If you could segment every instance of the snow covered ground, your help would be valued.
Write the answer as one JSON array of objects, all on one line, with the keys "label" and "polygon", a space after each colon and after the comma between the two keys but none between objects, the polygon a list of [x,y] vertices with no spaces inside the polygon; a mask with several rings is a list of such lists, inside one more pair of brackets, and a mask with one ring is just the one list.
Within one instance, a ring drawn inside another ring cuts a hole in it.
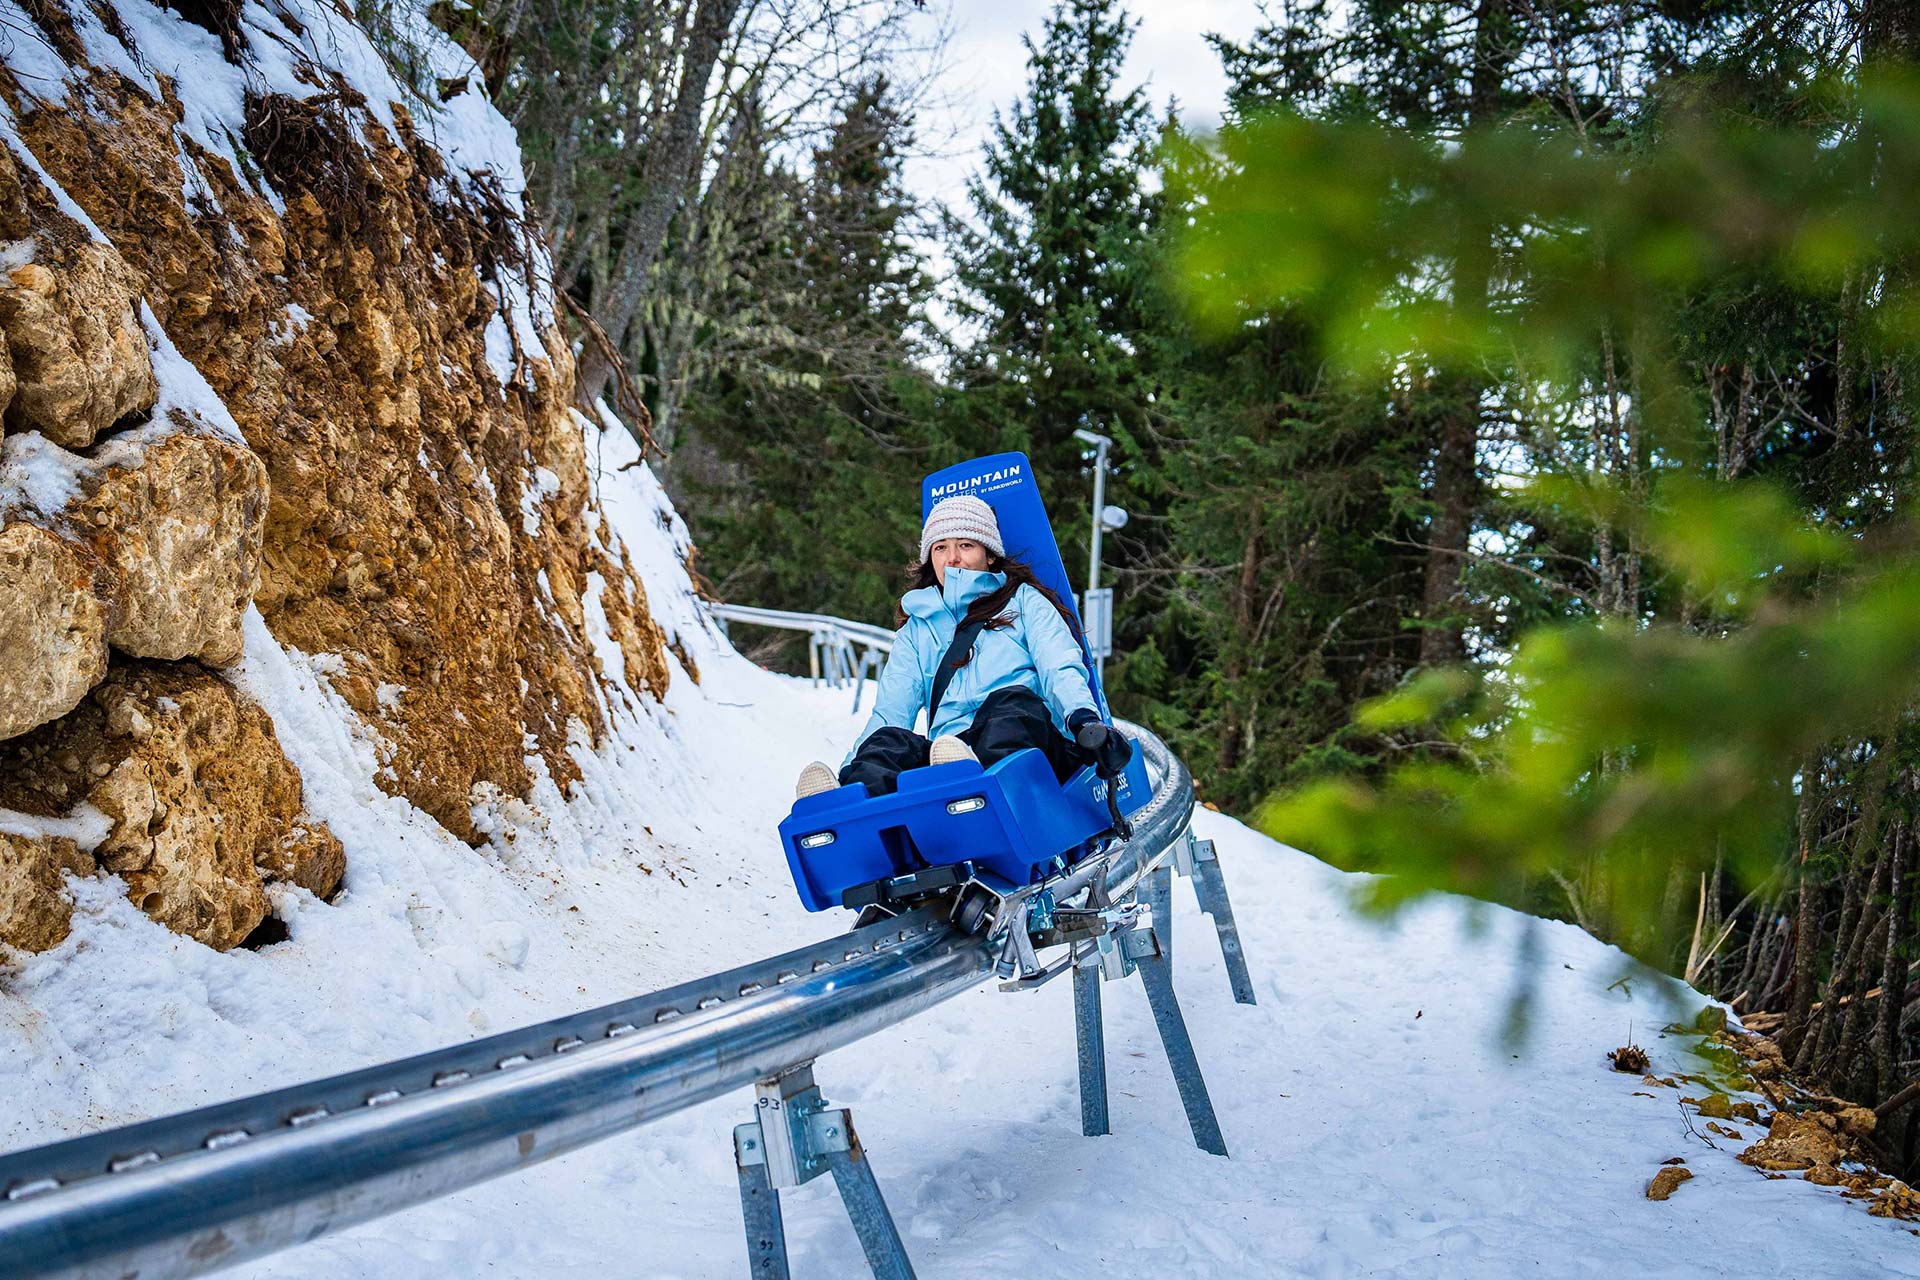
[{"label": "snow covered ground", "polygon": [[[826,1095],[851,1106],[921,1277],[1585,1276],[1739,1275],[1920,1276],[1920,1239],[1824,1189],[1762,1176],[1689,1136],[1673,1093],[1608,1071],[1603,1054],[1635,1032],[1663,1073],[1690,1068],[1677,1042],[1650,1032],[1674,1014],[1643,982],[1613,988],[1622,958],[1568,926],[1537,924],[1533,1033],[1520,1057],[1500,1036],[1527,922],[1511,913],[1437,899],[1383,929],[1349,908],[1349,878],[1209,812],[1197,828],[1220,845],[1259,992],[1257,1008],[1233,1006],[1208,925],[1177,886],[1177,980],[1233,1159],[1194,1150],[1137,983],[1107,990],[1113,1136],[1079,1137],[1069,985],[1013,997],[985,987],[818,1064]],[[679,670],[664,705],[632,700],[602,747],[577,749],[584,781],[565,798],[547,781],[529,798],[475,796],[476,821],[492,842],[474,851],[376,784],[382,745],[330,686],[339,658],[284,650],[253,616],[240,680],[269,711],[316,810],[346,845],[347,887],[331,906],[284,886],[275,904],[291,938],[259,952],[215,953],[153,925],[112,881],[77,881],[74,933],[45,955],[0,960],[0,1149],[14,1149],[363,1065],[617,999],[817,939],[847,922],[798,909],[773,832],[804,760],[840,758],[858,724],[847,695],[764,673],[734,655],[697,610],[683,571],[686,533],[622,432],[588,428],[600,504],[634,556],[655,613],[700,668],[699,684]],[[742,1094],[524,1173],[238,1270],[257,1278],[734,1277],[745,1265],[729,1135],[747,1108]],[[74,6],[87,49],[138,78],[163,69],[188,88],[190,133],[219,153],[244,87],[205,33],[138,4],[144,63],[127,62],[83,6]],[[827,1179],[787,1195],[789,1243],[799,1277],[862,1275],[857,1246]],[[460,173],[486,171],[517,188],[518,160],[507,124],[470,93],[457,98],[437,132]],[[379,103],[398,95],[364,39],[313,41]],[[1683,1154],[1697,1176],[1663,1204],[1640,1194],[1662,1158]],[[53,85],[71,73],[22,40],[5,60]],[[541,320],[546,301],[509,289],[516,331]],[[449,42],[433,67],[445,77],[473,71]],[[271,49],[272,13],[251,5],[246,16]],[[282,59],[267,86],[303,92]]]},{"label": "snow covered ground", "polygon": [[[1351,878],[1211,812],[1196,827],[1220,847],[1257,984],[1258,1007],[1233,1005],[1210,928],[1184,885],[1175,886],[1177,980],[1233,1158],[1222,1161],[1194,1149],[1137,983],[1107,989],[1113,1136],[1079,1137],[1069,983],[1018,996],[985,987],[817,1065],[828,1098],[851,1106],[921,1276],[1077,1277],[1106,1272],[1182,1276],[1920,1275],[1920,1239],[1797,1177],[1772,1182],[1687,1134],[1675,1093],[1608,1071],[1604,1052],[1636,1035],[1662,1073],[1699,1067],[1654,1030],[1675,1014],[1643,980],[1616,987],[1622,957],[1574,929],[1452,899],[1430,901],[1385,928],[1348,905]],[[665,705],[638,705],[599,752],[581,751],[587,780],[570,802],[551,791],[486,806],[494,844],[473,851],[373,784],[378,748],[328,686],[329,659],[283,651],[254,619],[245,672],[349,854],[347,890],[333,906],[292,893],[279,904],[292,938],[258,953],[216,954],[147,922],[112,883],[77,882],[76,930],[63,946],[0,971],[0,1148],[18,1147],[364,1064],[621,997],[812,940],[846,923],[798,909],[772,832],[802,762],[841,753],[858,723],[847,695],[758,671],[704,631],[683,586],[679,528],[645,470],[619,471],[625,440],[607,437],[602,494],[642,568],[656,609],[690,646],[703,679],[677,678]],[[743,1093],[546,1165],[239,1270],[252,1277],[731,1277],[745,1266],[728,1133],[747,1110]],[[858,1248],[826,1178],[788,1196],[787,1221],[796,1276],[861,1275]],[[1531,1038],[1519,1049],[1500,1036],[1528,927],[1537,961]],[[1660,1160],[1680,1154],[1697,1175],[1662,1204],[1641,1196]]]}]

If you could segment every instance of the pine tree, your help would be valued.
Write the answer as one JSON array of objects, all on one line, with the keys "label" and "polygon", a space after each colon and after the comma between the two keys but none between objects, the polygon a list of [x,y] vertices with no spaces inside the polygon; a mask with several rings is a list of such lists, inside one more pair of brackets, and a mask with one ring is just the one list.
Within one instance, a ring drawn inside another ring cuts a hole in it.
[{"label": "pine tree", "polygon": [[[997,113],[981,174],[968,185],[974,225],[953,224],[962,316],[972,324],[971,343],[954,369],[962,393],[960,432],[974,451],[1021,449],[1032,457],[1062,548],[1083,544],[1090,531],[1085,503],[1089,480],[1073,430],[1085,427],[1120,440],[1123,458],[1139,456],[1150,390],[1142,368],[1145,320],[1142,293],[1153,202],[1141,185],[1152,151],[1153,127],[1143,89],[1120,87],[1120,70],[1134,29],[1118,0],[1060,0],[1048,16],[1038,42],[1026,39],[1028,79],[1025,93],[1004,116]],[[1118,503],[1127,499],[1125,479],[1112,490]]]},{"label": "pine tree", "polygon": [[[1149,354],[1159,388],[1151,416],[1160,447],[1154,472],[1166,513],[1165,548],[1145,582],[1151,634],[1115,663],[1116,692],[1167,735],[1215,802],[1241,811],[1285,782],[1324,771],[1374,766],[1381,743],[1350,726],[1355,705],[1394,688],[1417,661],[1423,558],[1418,549],[1427,436],[1403,393],[1340,375],[1322,356],[1313,329],[1289,309],[1246,309],[1225,332],[1192,325],[1180,299],[1158,284],[1148,292]],[[1251,49],[1215,40],[1229,75],[1228,133],[1282,103],[1323,101],[1328,88],[1324,5],[1284,14]],[[1154,244],[1179,240],[1195,210],[1195,190],[1216,178],[1221,153],[1170,127],[1161,151],[1161,217]]]},{"label": "pine tree", "polygon": [[[1234,82],[1229,101],[1239,118],[1277,108],[1327,120],[1383,122],[1442,148],[1473,147],[1495,130],[1554,132],[1570,128],[1594,148],[1622,145],[1635,95],[1674,67],[1701,34],[1724,20],[1725,5],[1677,6],[1650,0],[1541,6],[1502,0],[1409,3],[1363,0],[1336,8],[1323,0],[1287,4],[1243,45],[1215,42]],[[1426,436],[1423,525],[1413,535],[1425,549],[1421,607],[1416,618],[1422,666],[1468,659],[1470,634],[1488,651],[1533,621],[1587,608],[1633,617],[1644,604],[1637,549],[1613,545],[1603,531],[1594,545],[1576,545],[1486,482],[1489,452],[1529,448],[1527,409],[1506,396],[1523,378],[1485,351],[1439,349],[1401,366],[1402,403]],[[1424,262],[1398,264],[1406,290],[1450,298],[1466,330],[1500,302],[1502,260],[1527,230],[1467,221],[1447,251]],[[1646,466],[1645,442],[1636,443],[1628,336],[1595,331],[1591,358],[1592,412],[1611,419],[1591,456],[1579,460],[1588,472],[1630,486]],[[1557,587],[1551,580],[1592,553],[1594,572]],[[1483,555],[1477,532],[1512,552],[1497,562]],[[1528,461],[1528,465],[1565,465],[1566,456]]]},{"label": "pine tree", "polygon": [[900,176],[903,154],[911,145],[911,123],[895,103],[889,82],[877,76],[857,86],[802,178],[791,178],[792,205],[767,215],[781,231],[748,260],[733,265],[739,291],[758,300],[755,329],[764,348],[756,357],[717,363],[689,396],[683,439],[669,478],[686,496],[696,542],[723,595],[773,607],[823,611],[879,622],[889,620],[918,525],[917,484],[921,474],[948,459],[929,435],[936,393],[924,364],[925,307],[932,287],[910,234],[918,211]]}]

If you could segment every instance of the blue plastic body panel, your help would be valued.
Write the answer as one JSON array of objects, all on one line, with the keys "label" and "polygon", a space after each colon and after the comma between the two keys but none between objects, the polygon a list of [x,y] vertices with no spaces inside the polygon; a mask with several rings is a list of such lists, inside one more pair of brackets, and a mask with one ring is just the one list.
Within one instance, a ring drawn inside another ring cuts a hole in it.
[{"label": "blue plastic body panel", "polygon": [[[1019,887],[1047,875],[1056,856],[1071,866],[1109,826],[1104,783],[1088,768],[1059,785],[1042,752],[1021,750],[986,769],[968,760],[902,772],[895,793],[874,798],[861,783],[798,800],[779,828],[790,869],[803,903],[810,912],[839,906],[845,889],[920,869],[968,860]],[[1137,809],[1149,793],[1143,764],[1136,753],[1123,780],[1123,811]],[[965,812],[949,813],[948,805],[977,798],[984,803]],[[807,848],[802,840],[828,833],[832,841]],[[1128,792],[1141,799],[1129,807],[1124,797]]]},{"label": "blue plastic body panel", "polygon": [[[873,798],[860,783],[799,800],[778,828],[802,903],[812,912],[839,906],[844,890],[880,879],[967,860],[1019,887],[1046,876],[1060,857],[1070,866],[1110,827],[1105,783],[1088,767],[1060,785],[1041,751],[1024,749],[986,768],[968,760],[902,772],[895,794]],[[1026,455],[1006,452],[959,464],[927,476],[922,489],[923,517],[939,499],[966,492],[991,504],[1008,554],[1025,562],[1073,613],[1091,687],[1103,719],[1109,713],[1097,670],[1091,661],[1065,568]],[[1137,811],[1152,796],[1143,762],[1137,751],[1117,783],[1116,801],[1123,814]],[[983,804],[949,814],[948,805],[978,797]],[[807,848],[800,841],[825,835],[832,840]]]}]

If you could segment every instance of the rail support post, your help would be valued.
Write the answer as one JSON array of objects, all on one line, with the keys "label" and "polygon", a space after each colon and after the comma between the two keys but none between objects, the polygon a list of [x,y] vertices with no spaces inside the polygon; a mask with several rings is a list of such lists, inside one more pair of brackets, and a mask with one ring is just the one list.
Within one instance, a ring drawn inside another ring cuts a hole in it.
[{"label": "rail support post", "polygon": [[755,1119],[734,1128],[734,1142],[751,1280],[790,1280],[779,1191],[804,1184],[823,1173],[831,1172],[875,1280],[914,1280],[913,1268],[852,1124],[850,1109],[827,1107],[815,1083],[810,1062],[757,1083]]},{"label": "rail support post", "polygon": [[1226,1156],[1228,1152],[1172,982],[1170,898],[1171,869],[1163,866],[1151,872],[1141,889],[1149,907],[1151,924],[1133,928],[1131,914],[1094,938],[1094,947],[1074,962],[1075,1008],[1079,1058],[1083,1132],[1090,1137],[1109,1132],[1099,985],[1102,980],[1120,981],[1138,972],[1196,1145],[1212,1154]]},{"label": "rail support post", "polygon": [[1089,948],[1085,954],[1076,956],[1073,971],[1073,987],[1080,1104],[1083,1136],[1102,1136],[1110,1133],[1103,1025],[1100,958],[1098,948]]},{"label": "rail support post", "polygon": [[1127,936],[1129,957],[1135,963],[1197,1147],[1213,1155],[1228,1156],[1225,1143],[1174,988],[1171,958],[1172,931],[1170,905],[1171,869],[1163,865],[1151,874],[1148,890],[1152,913],[1152,925]]},{"label": "rail support post", "polygon": [[[1254,1006],[1256,998],[1221,867],[1212,840],[1196,840],[1190,829],[1175,846],[1175,867],[1180,873],[1191,878],[1199,907],[1213,920],[1235,1002]],[[1156,913],[1162,904],[1155,900]]]}]

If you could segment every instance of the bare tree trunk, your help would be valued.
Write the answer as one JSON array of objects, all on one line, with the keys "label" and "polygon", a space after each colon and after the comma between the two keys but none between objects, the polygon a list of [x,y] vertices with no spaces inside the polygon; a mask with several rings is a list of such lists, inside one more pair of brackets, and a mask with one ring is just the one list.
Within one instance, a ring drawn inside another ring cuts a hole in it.
[{"label": "bare tree trunk", "polygon": [[1793,941],[1792,975],[1786,1021],[1780,1038],[1783,1051],[1792,1052],[1803,1040],[1814,998],[1819,950],[1819,908],[1820,886],[1815,882],[1811,857],[1819,823],[1821,755],[1810,751],[1802,762],[1800,807],[1798,827],[1799,890]]},{"label": "bare tree trunk", "polygon": [[1920,53],[1920,10],[1908,0],[1867,0],[1861,9],[1862,47],[1868,58],[1912,60]]},{"label": "bare tree trunk", "polygon": [[1442,416],[1434,457],[1433,497],[1435,512],[1429,534],[1429,547],[1423,594],[1423,620],[1419,661],[1424,666],[1460,661],[1465,655],[1463,627],[1456,615],[1459,605],[1460,585],[1471,534],[1475,492],[1480,386],[1474,378],[1453,379],[1450,404]]},{"label": "bare tree trunk", "polygon": [[1896,825],[1892,841],[1892,894],[1882,965],[1881,985],[1883,989],[1875,1051],[1875,1096],[1881,1095],[1893,1089],[1897,1071],[1899,1030],[1902,1019],[1907,982],[1900,951],[1912,902],[1903,856],[1910,833],[1904,822]]},{"label": "bare tree trunk", "polygon": [[[697,174],[703,111],[711,75],[741,0],[699,0],[683,47],[680,74],[674,105],[656,136],[649,140],[642,176],[643,191],[624,227],[619,256],[603,288],[592,298],[592,316],[609,337],[615,350],[624,349],[649,271],[663,246],[671,219]],[[613,374],[606,354],[591,344],[582,354],[577,371],[576,402],[588,408],[603,393]]]},{"label": "bare tree trunk", "polygon": [[1770,897],[1758,907],[1743,948],[1741,969],[1731,989],[1734,996],[1745,994],[1752,998],[1752,986],[1759,968],[1765,957],[1774,929],[1772,901]]},{"label": "bare tree trunk", "polygon": [[[1876,1068],[1867,1042],[1869,1030],[1876,1024],[1875,1007],[1870,997],[1876,973],[1880,970],[1888,919],[1888,912],[1876,910],[1873,928],[1867,938],[1866,952],[1861,956],[1844,1019],[1835,1040],[1830,1075],[1849,1097],[1870,1096]],[[1879,1002],[1884,1004],[1887,996],[1883,990]]]},{"label": "bare tree trunk", "polygon": [[[1710,947],[1714,939],[1719,938],[1723,926],[1722,905],[1724,862],[1724,848],[1717,845],[1713,868],[1704,897],[1704,909],[1701,913],[1704,937]],[[1702,964],[1699,985],[1709,990],[1713,989],[1713,976],[1720,971],[1719,950],[1714,950]]]},{"label": "bare tree trunk", "polygon": [[1856,823],[1843,874],[1843,900],[1826,998],[1819,1017],[1819,1035],[1807,1035],[1799,1045],[1795,1065],[1804,1069],[1827,1057],[1842,1018],[1837,1001],[1844,986],[1853,982],[1871,918],[1877,924],[1872,899],[1878,891],[1888,859],[1880,844],[1880,819],[1891,773],[1898,716],[1889,719],[1874,741],[1874,754],[1856,785]]},{"label": "bare tree trunk", "polygon": [[1771,1010],[1789,995],[1792,974],[1796,966],[1797,950],[1795,944],[1797,929],[1795,921],[1783,917],[1778,927],[1779,947],[1772,964],[1766,970],[1768,978],[1753,1002],[1754,1009]]},{"label": "bare tree trunk", "polygon": [[1853,931],[1836,933],[1836,953],[1826,997],[1819,1014],[1818,1034],[1807,1037],[1813,1048],[1810,1056],[1803,1045],[1800,1057],[1808,1065],[1817,1064],[1823,1076],[1834,1074],[1829,1065],[1839,1055],[1841,1075],[1848,1074],[1844,1052],[1862,1004],[1877,957],[1870,944],[1882,924],[1883,914],[1873,899],[1880,893],[1890,857],[1876,858],[1871,880],[1855,893],[1858,901]]},{"label": "bare tree trunk", "polygon": [[[1420,664],[1427,665],[1458,661],[1465,656],[1463,624],[1458,617],[1461,578],[1466,564],[1477,494],[1477,450],[1484,376],[1476,372],[1457,371],[1443,381],[1446,406],[1441,412],[1433,462],[1433,498],[1435,513],[1430,530],[1423,600]],[[1482,0],[1476,18],[1467,121],[1469,129],[1489,127],[1496,119],[1501,90],[1516,49],[1508,0]],[[1453,268],[1454,301],[1466,323],[1477,324],[1485,313],[1492,272],[1492,226],[1466,227]]]},{"label": "bare tree trunk", "polygon": [[1771,961],[1781,940],[1781,927],[1779,919],[1779,896],[1770,891],[1768,896],[1758,905],[1746,938],[1741,968],[1736,981],[1721,991],[1731,1000],[1740,1000],[1740,1008],[1744,1011],[1760,1008],[1756,1002],[1762,993],[1761,983],[1770,972]]},{"label": "bare tree trunk", "polygon": [[[1262,554],[1264,504],[1260,501],[1255,501],[1245,542],[1239,577],[1233,599],[1234,622],[1239,642],[1230,652],[1224,669],[1228,688],[1238,688],[1245,675],[1246,641],[1256,625],[1254,616]],[[1218,768],[1223,772],[1234,769],[1240,763],[1243,753],[1245,731],[1242,723],[1243,717],[1237,705],[1230,703],[1221,728]]]}]

